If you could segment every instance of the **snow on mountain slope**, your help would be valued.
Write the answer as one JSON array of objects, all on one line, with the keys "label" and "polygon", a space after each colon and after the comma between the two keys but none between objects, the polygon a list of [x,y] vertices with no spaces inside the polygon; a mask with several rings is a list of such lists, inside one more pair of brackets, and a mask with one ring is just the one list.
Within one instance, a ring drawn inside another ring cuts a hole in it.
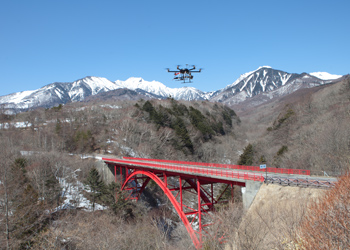
[{"label": "snow on mountain slope", "polygon": [[96,95],[97,93],[104,92],[117,89],[121,87],[105,78],[99,77],[92,77],[90,76],[76,81],[70,84],[66,85],[69,97],[70,97],[71,101],[80,101],[84,99],[86,97],[92,95]]},{"label": "snow on mountain slope", "polygon": [[339,78],[343,76],[341,75],[337,75],[331,74],[327,72],[314,72],[309,74],[323,80],[334,80]]},{"label": "snow on mountain slope", "polygon": [[141,89],[148,92],[161,96],[167,97],[172,91],[173,90],[167,87],[163,84],[157,81],[151,81],[153,82],[146,81],[143,79],[139,77],[132,77],[130,78],[129,78],[125,81],[121,81],[119,80],[115,81],[115,84],[119,85],[125,88],[131,89],[132,90]]},{"label": "snow on mountain slope", "polygon": [[153,81],[149,82],[139,77],[132,77],[123,82],[119,80],[114,83],[128,89],[135,90],[140,89],[156,95],[161,96],[164,98],[171,97],[178,100],[181,99],[190,101],[193,100],[203,100],[205,93],[192,87],[172,88],[167,87],[163,84],[157,81]]},{"label": "snow on mountain slope", "polygon": [[147,96],[150,98],[166,98],[171,97],[175,99],[194,100],[203,100],[204,93],[194,88],[189,87],[177,88],[169,88],[157,81],[146,81],[141,78],[132,77],[124,81],[120,81],[112,82],[105,78],[89,76],[73,82],[68,82],[64,83],[60,82],[49,84],[39,89],[31,91],[25,91],[0,97],[0,104],[4,104],[7,110],[11,109],[14,111],[12,112],[21,111],[34,107],[43,107],[47,108],[61,104],[72,102],[83,101],[85,98],[114,90],[125,88],[136,91],[136,95]]},{"label": "snow on mountain slope", "polygon": [[177,100],[189,100],[187,101],[196,100],[205,100],[205,93],[199,90],[192,87],[183,87],[181,88],[173,89],[173,92],[172,97]]},{"label": "snow on mountain slope", "polygon": [[229,85],[225,88],[215,93],[211,99],[211,101],[217,101],[226,103],[232,105],[243,101],[247,99],[263,93],[268,93],[274,91],[274,95],[266,95],[273,97],[285,95],[302,88],[308,88],[325,84],[330,83],[332,80],[324,80],[309,74],[303,73],[301,74],[289,73],[279,70],[275,70],[268,66],[263,66],[254,71],[249,72],[242,75],[232,84]]},{"label": "snow on mountain slope", "polygon": [[105,78],[99,77],[86,77],[70,83],[60,83],[58,82],[47,85],[39,89],[31,91],[26,91],[12,94],[5,96],[0,97],[0,103],[5,105],[5,109],[12,109],[23,110],[28,109],[32,107],[51,107],[59,104],[63,104],[70,102],[82,101],[85,97],[99,93],[117,89],[122,87],[112,82]]},{"label": "snow on mountain slope", "polygon": [[241,75],[240,76],[236,81],[229,85],[224,88],[225,89],[231,88],[232,87],[236,85],[240,82],[246,78],[250,75],[259,70],[263,68],[272,68],[269,66],[262,66],[257,69],[253,71],[248,72]]},{"label": "snow on mountain slope", "polygon": [[[73,82],[68,82],[64,83],[60,82],[53,83],[36,90],[19,92],[4,96],[0,96],[0,104],[2,104],[6,111],[12,110],[14,112],[23,111],[33,107],[43,107],[47,108],[70,102],[82,101],[88,97],[103,94],[99,98],[112,98],[115,100],[126,100],[142,98],[166,98],[171,97],[177,100],[206,100],[222,102],[230,104],[238,103],[257,95],[274,91],[273,95],[265,95],[269,96],[284,95],[301,88],[311,87],[329,83],[342,76],[334,75],[324,72],[317,72],[309,74],[293,74],[271,68],[270,66],[262,66],[255,70],[243,74],[235,81],[223,89],[206,93],[192,87],[170,88],[157,81],[147,81],[139,77],[132,77],[124,81],[118,80],[114,82],[102,77],[95,77],[91,76],[83,78]],[[130,91],[122,91],[122,89],[127,89]],[[115,91],[110,93],[105,92]]]},{"label": "snow on mountain slope", "polygon": [[2,99],[0,99],[2,103],[6,103],[10,102],[16,104],[20,103],[22,100],[28,96],[30,96],[34,91],[21,91],[23,92],[19,92],[7,95],[6,96],[0,97]]}]

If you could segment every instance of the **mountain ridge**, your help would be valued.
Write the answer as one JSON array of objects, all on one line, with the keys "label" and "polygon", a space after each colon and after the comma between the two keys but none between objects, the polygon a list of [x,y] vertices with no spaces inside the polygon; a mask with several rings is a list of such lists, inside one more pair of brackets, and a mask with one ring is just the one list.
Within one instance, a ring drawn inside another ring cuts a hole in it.
[{"label": "mountain ridge", "polygon": [[271,98],[288,94],[302,88],[309,88],[326,84],[331,83],[336,80],[323,80],[307,73],[303,73],[299,74],[295,73],[288,73],[281,70],[277,70],[267,66],[263,66],[254,71],[249,72],[243,75],[232,84],[229,85],[225,88],[217,92],[212,96],[211,101],[215,101],[222,102],[229,105],[233,105],[244,101],[255,96],[262,94],[269,96]]},{"label": "mountain ridge", "polygon": [[[46,85],[39,89],[14,93],[0,97],[0,103],[8,113],[14,113],[24,111],[31,108],[40,107],[50,108],[56,105],[82,101],[88,97],[115,90],[122,89],[127,89],[133,91],[133,93],[125,91],[118,92],[118,97],[122,93],[128,94],[131,99],[152,98],[162,99],[171,97],[177,100],[207,100],[217,102],[222,102],[228,105],[233,105],[241,102],[260,94],[264,94],[270,98],[291,93],[301,88],[308,88],[331,83],[340,77],[339,75],[332,75],[326,72],[303,73],[299,74],[293,73],[288,73],[281,70],[276,70],[269,66],[262,66],[255,70],[243,74],[235,81],[224,88],[211,92],[204,92],[193,87],[169,88],[162,83],[154,80],[150,82],[140,77],[131,77],[124,81],[118,80],[113,82],[103,77],[87,76],[72,82],[56,82]],[[105,96],[113,97],[110,95],[103,95]],[[124,96],[123,99],[129,99]]]}]

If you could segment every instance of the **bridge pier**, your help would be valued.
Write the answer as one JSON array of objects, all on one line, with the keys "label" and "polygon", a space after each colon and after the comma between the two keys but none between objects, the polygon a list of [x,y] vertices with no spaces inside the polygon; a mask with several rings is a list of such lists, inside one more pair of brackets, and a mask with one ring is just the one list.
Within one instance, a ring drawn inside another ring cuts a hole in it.
[{"label": "bridge pier", "polygon": [[98,161],[96,161],[96,168],[100,175],[103,181],[107,184],[115,181],[115,174],[112,173],[114,173],[114,169],[109,168],[109,167],[104,161],[100,160]]},{"label": "bridge pier", "polygon": [[249,180],[246,180],[245,183],[245,187],[242,188],[242,195],[243,205],[244,209],[248,209],[251,205],[255,197],[259,190],[262,185],[262,182],[258,182]]}]

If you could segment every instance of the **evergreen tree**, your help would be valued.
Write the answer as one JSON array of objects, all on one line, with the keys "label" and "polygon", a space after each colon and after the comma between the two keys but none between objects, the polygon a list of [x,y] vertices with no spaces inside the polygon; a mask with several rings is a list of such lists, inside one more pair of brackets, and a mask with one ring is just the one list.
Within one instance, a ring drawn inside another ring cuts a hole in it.
[{"label": "evergreen tree", "polygon": [[125,199],[125,196],[119,184],[113,182],[109,184],[107,184],[105,189],[103,195],[101,199],[105,205],[109,207],[116,215],[122,215],[124,219],[128,219],[133,218],[135,217],[133,213],[133,205],[130,201]]},{"label": "evergreen tree", "polygon": [[204,141],[207,141],[215,134],[213,130],[205,116],[198,110],[190,106],[190,112],[189,112],[191,124],[201,132],[203,136]]},{"label": "evergreen tree", "polygon": [[187,148],[190,152],[192,155],[194,151],[194,150],[192,142],[187,129],[186,128],[184,121],[179,117],[177,117],[173,125],[176,135],[179,137],[180,141],[179,145],[177,145],[180,150],[181,148],[186,155],[187,151],[183,149]]},{"label": "evergreen tree", "polygon": [[60,120],[58,119],[57,118],[55,129],[56,134],[58,134],[59,135],[62,130],[62,125]]},{"label": "evergreen tree", "polygon": [[9,173],[9,177],[8,181],[11,181],[11,189],[8,193],[11,215],[8,222],[9,228],[7,234],[10,235],[9,240],[11,240],[12,249],[29,249],[35,239],[36,235],[45,229],[47,223],[45,223],[45,217],[43,207],[41,202],[38,202],[39,198],[37,191],[33,187],[29,179],[26,175],[27,160],[21,157],[16,159],[12,165]]},{"label": "evergreen tree", "polygon": [[232,119],[231,115],[228,111],[224,110],[222,113],[223,118],[227,125],[230,125],[228,126],[232,127]]},{"label": "evergreen tree", "polygon": [[240,155],[240,159],[239,160],[238,165],[252,165],[253,163],[253,158],[254,154],[253,147],[250,143],[247,147],[245,147],[243,154]]},{"label": "evergreen tree", "polygon": [[90,188],[91,192],[93,207],[93,212],[94,210],[96,201],[100,199],[105,191],[106,188],[104,182],[102,181],[100,176],[96,168],[92,168],[89,172],[88,176],[86,179],[85,184]]}]

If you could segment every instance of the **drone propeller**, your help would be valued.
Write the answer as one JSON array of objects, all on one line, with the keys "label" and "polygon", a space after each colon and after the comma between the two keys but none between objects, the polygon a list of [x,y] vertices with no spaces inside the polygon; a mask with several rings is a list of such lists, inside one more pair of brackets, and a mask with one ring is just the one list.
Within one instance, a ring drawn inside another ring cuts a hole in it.
[{"label": "drone propeller", "polygon": [[171,70],[168,68],[166,68],[167,71],[171,73],[174,73],[174,77],[173,80],[181,81],[181,83],[191,83],[192,78],[193,80],[193,75],[190,73],[200,73],[202,69],[203,68],[201,68],[197,70],[195,65],[191,65],[188,64],[187,63],[185,68],[181,68],[180,69],[181,65],[177,65],[176,70]]}]

